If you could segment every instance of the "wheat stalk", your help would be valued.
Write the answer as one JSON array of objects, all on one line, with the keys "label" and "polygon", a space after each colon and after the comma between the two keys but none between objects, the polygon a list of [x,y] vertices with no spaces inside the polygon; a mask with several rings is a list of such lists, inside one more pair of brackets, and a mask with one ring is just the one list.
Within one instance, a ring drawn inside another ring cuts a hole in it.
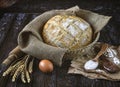
[{"label": "wheat stalk", "polygon": [[25,76],[25,72],[23,70],[21,74],[21,79],[23,83],[26,83]]},{"label": "wheat stalk", "polygon": [[34,59],[31,60],[33,61],[30,61],[28,68],[28,72],[31,74],[33,71],[33,65]]},{"label": "wheat stalk", "polygon": [[12,78],[12,82],[15,82],[16,78],[20,75],[24,68],[24,64],[20,66],[15,72]]}]

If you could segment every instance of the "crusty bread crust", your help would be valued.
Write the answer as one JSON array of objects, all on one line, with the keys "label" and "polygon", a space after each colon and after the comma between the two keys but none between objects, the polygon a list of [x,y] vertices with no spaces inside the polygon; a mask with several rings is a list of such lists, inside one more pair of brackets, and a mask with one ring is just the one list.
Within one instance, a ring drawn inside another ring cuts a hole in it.
[{"label": "crusty bread crust", "polygon": [[92,34],[93,32],[91,26],[84,20],[79,17],[66,15],[57,15],[55,16],[48,20],[48,21],[44,26],[42,36],[43,34],[43,38],[46,43],[50,45],[63,48],[76,49],[80,47],[82,47],[88,45],[92,40]]}]

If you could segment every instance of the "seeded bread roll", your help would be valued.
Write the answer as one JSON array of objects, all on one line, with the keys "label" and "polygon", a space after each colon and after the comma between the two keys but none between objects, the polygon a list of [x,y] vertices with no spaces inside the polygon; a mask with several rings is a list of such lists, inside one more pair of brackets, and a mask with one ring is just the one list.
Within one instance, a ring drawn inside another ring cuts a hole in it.
[{"label": "seeded bread roll", "polygon": [[88,23],[84,20],[80,18],[75,16],[63,15],[57,15],[53,17],[47,21],[47,22],[44,26],[42,36],[43,34],[43,38],[46,43],[50,45],[58,47],[71,49],[71,50],[80,48],[81,47],[88,45],[91,42],[92,38],[92,29]]}]

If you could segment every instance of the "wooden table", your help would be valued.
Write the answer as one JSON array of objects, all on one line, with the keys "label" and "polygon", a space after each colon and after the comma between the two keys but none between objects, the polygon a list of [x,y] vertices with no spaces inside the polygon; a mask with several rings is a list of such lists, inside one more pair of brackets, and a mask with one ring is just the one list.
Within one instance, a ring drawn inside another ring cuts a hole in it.
[{"label": "wooden table", "polygon": [[[99,41],[106,42],[110,44],[117,45],[119,45],[120,43],[120,1],[114,0],[19,0],[19,2],[8,8],[0,8],[0,63],[7,57],[9,52],[17,45],[17,37],[19,33],[27,23],[29,23],[32,19],[46,11],[53,9],[63,9],[71,7],[77,5],[81,8],[93,11],[94,12],[96,12],[100,14],[112,16],[112,18],[108,24],[104,28],[101,32],[101,35]],[[80,75],[75,75],[67,74],[67,70],[70,64],[70,61],[66,61],[63,65],[62,67],[55,66],[55,68],[53,72],[49,74],[45,74],[40,71],[39,72],[38,65],[39,60],[36,59],[35,62],[34,67],[34,71],[32,75],[32,82],[29,84],[23,84],[19,79],[14,83],[11,82],[11,78],[5,77],[1,77],[0,80],[0,87],[120,87],[120,82],[114,82],[110,81],[93,79],[93,80]],[[1,80],[5,82],[7,84],[2,84],[1,81]]]}]

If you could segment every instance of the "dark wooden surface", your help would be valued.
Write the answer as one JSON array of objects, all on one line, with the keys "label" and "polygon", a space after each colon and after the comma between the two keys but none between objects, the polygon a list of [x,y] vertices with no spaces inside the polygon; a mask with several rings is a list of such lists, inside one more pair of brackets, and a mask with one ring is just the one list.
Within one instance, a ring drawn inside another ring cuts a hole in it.
[{"label": "dark wooden surface", "polygon": [[[106,42],[110,44],[117,45],[119,45],[120,43],[120,1],[118,0],[19,0],[17,3],[12,6],[8,8],[0,8],[0,63],[6,58],[8,54],[17,44],[17,37],[19,33],[27,23],[28,23],[34,18],[38,15],[41,14],[46,11],[53,9],[63,9],[71,7],[77,5],[81,8],[93,11],[99,13],[99,14],[108,15],[112,16],[112,19],[110,21],[104,28],[101,32],[101,35],[99,41]],[[49,74],[45,74],[40,71],[39,72],[38,65],[39,60],[35,60],[34,69],[34,71],[31,77],[32,77],[32,82],[29,84],[23,84],[19,79],[14,83],[12,83],[10,77],[3,78],[0,78],[0,87],[120,87],[120,83],[118,80],[117,82],[102,80],[94,79],[92,80],[80,75],[77,75],[67,74],[67,70],[70,64],[70,61],[66,61],[63,65],[62,67],[57,67],[56,65],[53,72]],[[6,82],[6,84],[1,84],[1,82]]]}]

